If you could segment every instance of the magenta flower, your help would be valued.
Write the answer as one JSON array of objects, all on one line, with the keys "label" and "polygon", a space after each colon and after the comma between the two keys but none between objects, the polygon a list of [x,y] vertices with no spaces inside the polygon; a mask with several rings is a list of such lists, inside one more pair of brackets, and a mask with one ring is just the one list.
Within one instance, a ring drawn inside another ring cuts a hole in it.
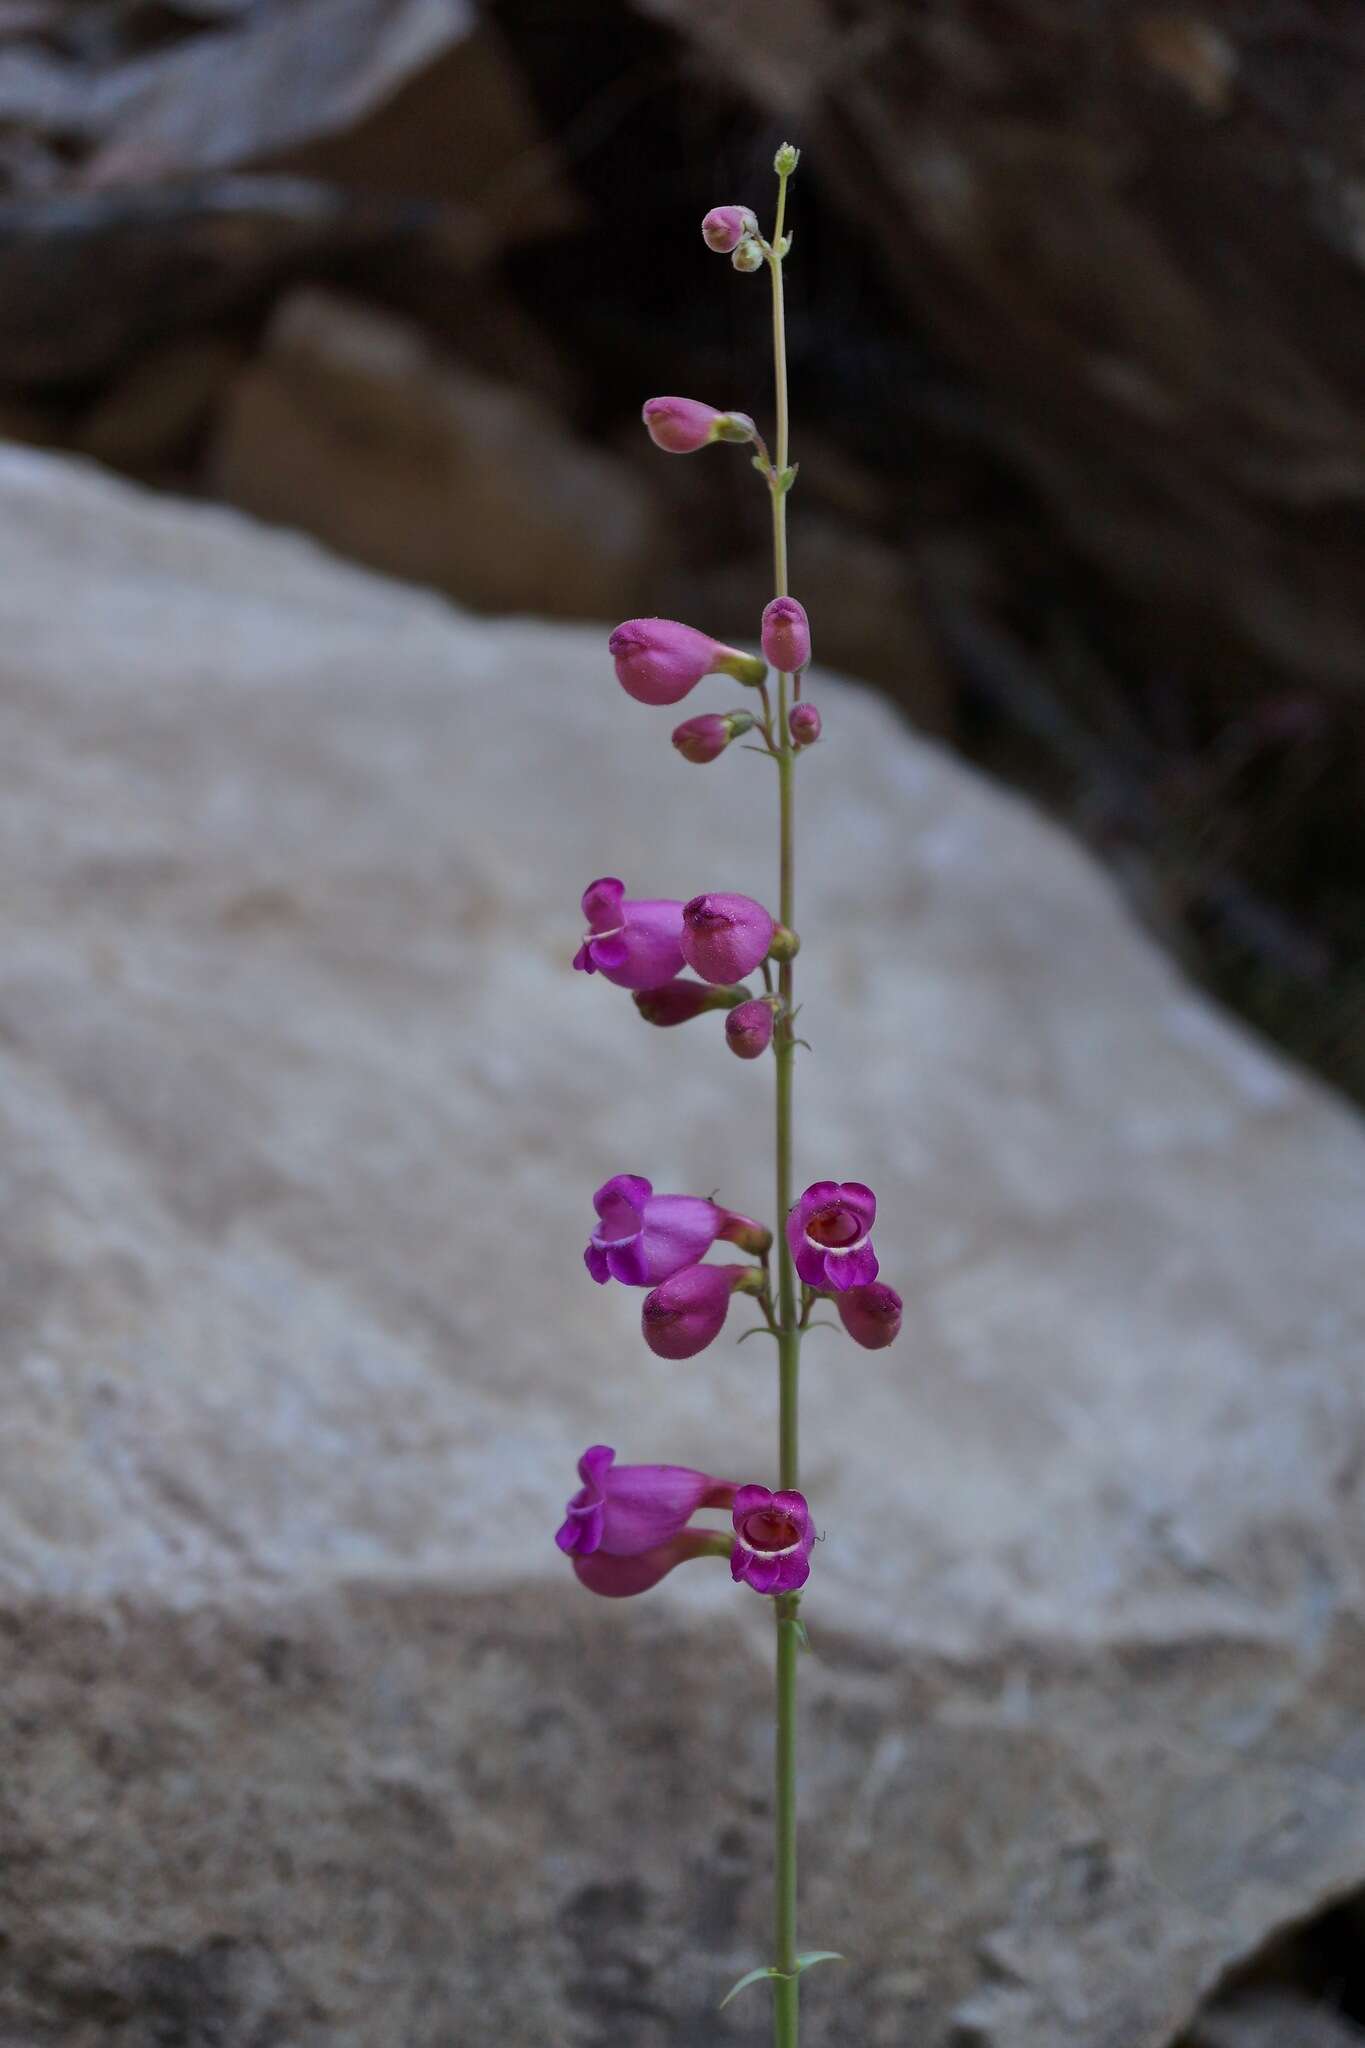
[{"label": "magenta flower", "polygon": [[685,960],[704,980],[714,983],[735,983],[753,970],[766,957],[775,928],[771,916],[758,902],[744,895],[723,892],[696,896],[684,906],[680,942]]},{"label": "magenta flower", "polygon": [[798,1490],[773,1492],[759,1484],[741,1485],[734,1497],[732,1517],[737,1539],[731,1555],[732,1578],[761,1594],[778,1594],[796,1590],[806,1583],[810,1571],[809,1556],[815,1534],[805,1497]]},{"label": "magenta flower", "polygon": [[625,1285],[651,1287],[701,1259],[727,1223],[727,1211],[709,1200],[686,1195],[654,1195],[650,1181],[637,1175],[614,1175],[592,1197],[599,1220],[583,1256],[590,1275],[603,1285],[612,1277]]},{"label": "magenta flower", "polygon": [[578,1462],[581,1489],[567,1502],[566,1518],[555,1536],[559,1548],[567,1554],[588,1556],[600,1551],[613,1556],[637,1556],[678,1536],[701,1507],[731,1507],[737,1491],[734,1484],[690,1468],[667,1465],[616,1465],[614,1448],[600,1444],[589,1447]]},{"label": "magenta flower", "polygon": [[714,1266],[695,1264],[674,1272],[647,1296],[642,1306],[642,1330],[646,1343],[655,1354],[670,1360],[681,1360],[697,1355],[715,1340],[723,1326],[734,1289],[760,1273],[760,1269],[746,1266]]},{"label": "magenta flower", "polygon": [[708,1556],[729,1557],[732,1553],[732,1537],[719,1532],[690,1527],[664,1544],[630,1556],[616,1556],[601,1549],[589,1555],[575,1554],[570,1560],[579,1582],[588,1590],[602,1597],[629,1597],[651,1589],[679,1564]]},{"label": "magenta flower", "polygon": [[821,715],[815,705],[807,700],[801,700],[791,707],[788,716],[789,731],[794,744],[799,748],[810,746],[820,739],[822,731]]},{"label": "magenta flower", "polygon": [[810,1185],[786,1217],[787,1238],[800,1279],[809,1287],[841,1292],[876,1281],[879,1265],[869,1237],[876,1213],[876,1196],[864,1184],[826,1181]]},{"label": "magenta flower", "polygon": [[895,1290],[879,1281],[853,1287],[834,1295],[834,1304],[847,1333],[862,1347],[875,1350],[889,1346],[899,1334],[902,1321],[902,1299]]},{"label": "magenta flower", "polygon": [[755,432],[754,422],[748,415],[734,411],[723,412],[705,403],[680,396],[661,396],[649,399],[642,408],[642,418],[655,445],[666,452],[681,454],[695,452],[715,441],[741,443],[753,440]]},{"label": "magenta flower", "polygon": [[588,928],[572,966],[589,974],[600,971],[614,985],[633,990],[658,987],[676,976],[683,965],[681,945],[682,904],[670,899],[628,899],[618,878],[604,877],[590,883],[581,900]]},{"label": "magenta flower", "polygon": [[767,663],[717,641],[705,633],[680,622],[652,617],[625,621],[610,634],[609,645],[621,686],[637,701],[656,706],[678,703],[706,674],[723,673],[749,685],[763,681]]},{"label": "magenta flower", "polygon": [[761,642],[765,656],[772,667],[788,675],[807,667],[811,657],[811,639],[807,613],[798,600],[789,596],[778,596],[769,602],[762,615]]},{"label": "magenta flower", "polygon": [[735,205],[724,205],[710,210],[703,219],[701,232],[708,247],[717,253],[730,254],[745,236],[757,233],[757,218],[749,208]]},{"label": "magenta flower", "polygon": [[703,714],[684,721],[675,728],[672,735],[672,744],[687,761],[697,764],[706,764],[719,757],[734,738],[750,730],[754,724],[753,716],[745,712],[724,714]]},{"label": "magenta flower", "polygon": [[633,999],[641,1017],[655,1026],[670,1027],[684,1023],[707,1011],[731,1008],[746,1001],[750,995],[747,987],[715,986],[683,978],[670,981],[657,988],[637,992]]},{"label": "magenta flower", "polygon": [[726,1040],[731,1051],[741,1058],[754,1059],[766,1051],[772,1039],[774,1023],[773,1001],[767,998],[758,998],[740,1004],[729,1012],[725,1021]]}]

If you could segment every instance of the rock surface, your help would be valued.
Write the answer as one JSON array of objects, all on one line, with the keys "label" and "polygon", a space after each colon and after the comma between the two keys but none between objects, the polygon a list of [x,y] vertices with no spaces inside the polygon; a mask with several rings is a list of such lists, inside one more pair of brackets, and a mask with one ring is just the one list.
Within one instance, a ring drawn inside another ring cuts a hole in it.
[{"label": "rock surface", "polygon": [[[770,1470],[772,1379],[757,1341],[669,1369],[642,1349],[626,1291],[593,1289],[578,1264],[590,1188],[619,1168],[767,1209],[767,1089],[705,1026],[651,1033],[617,992],[568,973],[582,883],[611,870],[651,893],[770,883],[772,815],[766,771],[742,754],[697,773],[671,755],[669,723],[621,699],[597,631],[472,621],[233,516],[155,500],[44,455],[1,452],[0,1288],[6,1397],[1,1449],[0,2041],[85,2048],[191,2041],[315,2048],[441,2048],[476,2036],[523,2048],[765,2041],[761,1994],[715,2018],[718,1993],[763,1954],[768,1896],[768,1615],[717,1566],[616,1609],[576,1591],[548,1540],[585,1442],[755,1477]],[[1213,1013],[1134,930],[1099,873],[1054,830],[906,732],[866,694],[820,677],[828,739],[800,771],[804,1024],[798,1174],[866,1177],[881,1195],[880,1255],[909,1304],[899,1348],[870,1357],[818,1333],[807,1344],[805,1478],[821,1525],[804,1679],[803,1935],[853,1958],[808,1980],[813,2037],[835,2048],[1162,2048],[1232,1963],[1365,1876],[1365,1137],[1353,1116]]]}]

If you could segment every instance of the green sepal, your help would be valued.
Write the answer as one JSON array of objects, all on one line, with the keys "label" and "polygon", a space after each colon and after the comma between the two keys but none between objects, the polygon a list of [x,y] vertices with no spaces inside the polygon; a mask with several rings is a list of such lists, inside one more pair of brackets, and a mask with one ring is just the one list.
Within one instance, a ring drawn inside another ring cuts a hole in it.
[{"label": "green sepal", "polygon": [[785,495],[792,488],[799,471],[799,464],[793,464],[777,472],[776,482],[779,493]]},{"label": "green sepal", "polygon": [[752,465],[758,472],[766,478],[769,473],[769,466],[767,461],[763,456],[755,454],[751,459]]},{"label": "green sepal", "polygon": [[740,1978],[730,1989],[720,2003],[718,2010],[723,2010],[736,1996],[740,1991],[757,1982],[778,1977],[781,1973],[771,1966],[761,1966],[750,1971]]}]

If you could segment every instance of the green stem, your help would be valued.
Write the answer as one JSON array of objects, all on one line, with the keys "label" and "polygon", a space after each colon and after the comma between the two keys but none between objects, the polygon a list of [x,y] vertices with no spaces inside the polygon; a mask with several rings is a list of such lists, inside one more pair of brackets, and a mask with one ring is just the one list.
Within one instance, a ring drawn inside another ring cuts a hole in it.
[{"label": "green stem", "polygon": [[[773,2007],[775,2048],[798,2048],[799,1980],[797,1972],[796,1712],[799,1594],[785,1594],[776,1599],[775,1887]],[[779,1483],[782,1490],[799,1488],[798,1384],[801,1337],[794,1267],[784,1230],[792,1199],[793,963],[783,962],[779,971],[779,992],[784,1002],[775,1030],[779,1400]],[[779,480],[789,459],[789,422],[782,256],[787,176],[780,173],[776,219],[770,258],[777,427],[776,472],[769,481],[772,504],[775,595],[787,595],[786,491]],[[778,677],[777,731],[780,837],[779,919],[794,931],[794,749],[788,729],[788,675]]]}]

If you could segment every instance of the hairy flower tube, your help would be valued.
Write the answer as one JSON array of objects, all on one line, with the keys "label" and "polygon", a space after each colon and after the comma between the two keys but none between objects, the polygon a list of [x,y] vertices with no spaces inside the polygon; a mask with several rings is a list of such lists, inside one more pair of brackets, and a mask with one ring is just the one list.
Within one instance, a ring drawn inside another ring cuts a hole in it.
[{"label": "hairy flower tube", "polygon": [[722,411],[700,401],[678,396],[661,396],[648,399],[642,409],[642,419],[655,445],[666,452],[680,454],[695,452],[716,441],[743,443],[754,439],[755,427],[752,418],[743,413]]},{"label": "hairy flower tube", "polygon": [[812,1184],[794,1204],[786,1220],[787,1239],[799,1277],[805,1285],[841,1293],[876,1280],[880,1268],[869,1238],[876,1212],[876,1195],[863,1184],[826,1181]]},{"label": "hairy flower tube", "polygon": [[723,673],[745,684],[756,685],[766,676],[766,662],[733,648],[684,623],[658,618],[643,618],[623,622],[610,634],[609,647],[622,688],[639,702],[660,707],[679,702],[708,674]]},{"label": "hairy flower tube", "polygon": [[742,711],[728,714],[702,714],[685,720],[674,729],[671,742],[684,759],[695,764],[706,764],[719,757],[734,738],[752,729],[755,721],[751,714]]},{"label": "hairy flower tube", "polygon": [[759,1484],[745,1484],[736,1491],[732,1512],[736,1541],[731,1556],[732,1577],[764,1596],[798,1590],[810,1575],[809,1557],[815,1534],[806,1499],[798,1490],[772,1492]]},{"label": "hairy flower tube", "polygon": [[617,986],[634,990],[654,988],[670,981],[684,965],[681,944],[682,904],[670,899],[630,899],[625,896],[624,884],[616,877],[602,877],[590,883],[581,900],[588,928],[573,963],[574,969],[590,974],[598,972]]},{"label": "hairy flower tube", "polygon": [[616,1598],[633,1596],[650,1590],[679,1564],[707,1557],[731,1556],[734,1543],[727,1534],[690,1527],[663,1544],[629,1556],[618,1556],[601,1549],[588,1555],[576,1554],[570,1557],[574,1572],[585,1589],[603,1597]]},{"label": "hairy flower tube", "polygon": [[788,716],[788,728],[794,744],[799,748],[809,747],[820,739],[822,731],[821,714],[813,703],[803,699],[791,707]]},{"label": "hairy flower tube", "polygon": [[901,1330],[903,1305],[900,1295],[887,1285],[878,1281],[853,1287],[833,1296],[834,1304],[847,1334],[862,1347],[872,1350],[888,1347],[895,1339]]},{"label": "hairy flower tube", "polygon": [[730,1508],[736,1495],[736,1485],[691,1468],[663,1464],[617,1465],[615,1449],[599,1443],[588,1448],[577,1463],[581,1486],[566,1505],[566,1517],[555,1538],[559,1548],[567,1554],[587,1556],[599,1551],[618,1556],[634,1556],[677,1537],[701,1507]]},{"label": "hairy flower tube", "polygon": [[735,983],[754,970],[768,953],[775,927],[771,916],[756,900],[741,894],[720,892],[695,896],[684,907],[680,943],[685,960],[704,980],[714,983]]},{"label": "hairy flower tube", "polygon": [[727,1212],[716,1203],[689,1195],[655,1195],[650,1182],[641,1176],[621,1173],[598,1188],[593,1199],[598,1219],[583,1257],[591,1277],[602,1285],[613,1278],[625,1285],[652,1287],[702,1258],[727,1222]]},{"label": "hairy flower tube", "polygon": [[751,1059],[761,1056],[769,1047],[773,1033],[776,999],[764,997],[751,1000],[735,1007],[726,1015],[725,1030],[728,1048],[740,1058]]},{"label": "hairy flower tube", "polygon": [[689,1021],[707,1011],[732,1008],[749,1000],[750,992],[746,986],[717,986],[684,978],[671,980],[659,987],[636,992],[633,997],[636,1008],[645,1021],[658,1027],[672,1027]]},{"label": "hairy flower tube", "polygon": [[808,619],[803,605],[791,596],[777,596],[768,603],[762,615],[761,642],[765,656],[771,666],[783,673],[791,674],[804,670],[811,658],[811,637]]},{"label": "hairy flower tube", "polygon": [[701,231],[707,246],[716,253],[730,254],[745,236],[757,234],[758,221],[751,209],[738,205],[723,205],[711,209],[703,219]]},{"label": "hairy flower tube", "polygon": [[761,1268],[744,1266],[714,1266],[695,1264],[674,1272],[647,1295],[642,1306],[642,1330],[646,1343],[656,1355],[673,1361],[694,1357],[712,1343],[723,1327],[733,1292],[742,1286],[751,1292],[762,1282]]}]

